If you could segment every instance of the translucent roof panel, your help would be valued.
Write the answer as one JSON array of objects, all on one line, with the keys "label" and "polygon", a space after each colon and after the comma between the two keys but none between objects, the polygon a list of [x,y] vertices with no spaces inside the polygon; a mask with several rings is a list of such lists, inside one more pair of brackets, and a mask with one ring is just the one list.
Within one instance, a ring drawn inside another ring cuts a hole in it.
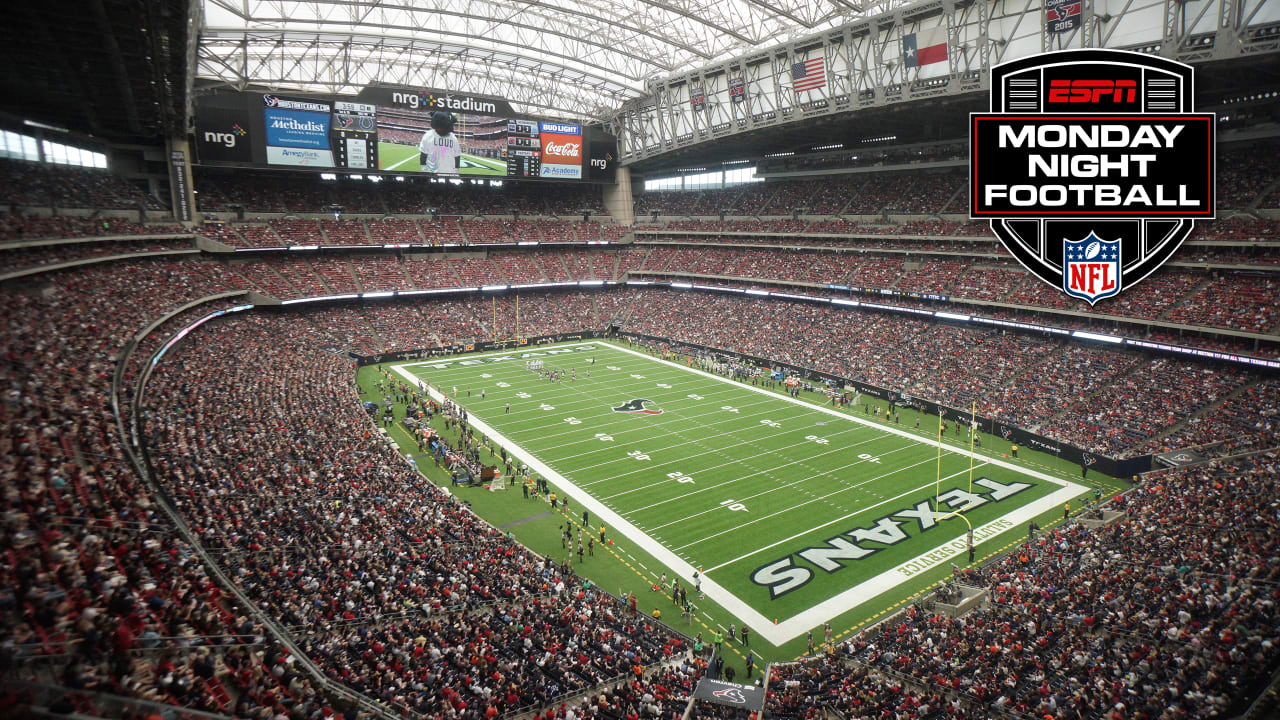
[{"label": "translucent roof panel", "polygon": [[380,1],[204,0],[204,19],[199,42],[197,77],[221,80],[240,86],[253,85],[347,94],[376,82],[494,95],[510,99],[517,109],[528,113],[598,119],[644,91],[647,78],[688,69],[841,24],[862,14],[861,0],[556,0],[396,0]]}]

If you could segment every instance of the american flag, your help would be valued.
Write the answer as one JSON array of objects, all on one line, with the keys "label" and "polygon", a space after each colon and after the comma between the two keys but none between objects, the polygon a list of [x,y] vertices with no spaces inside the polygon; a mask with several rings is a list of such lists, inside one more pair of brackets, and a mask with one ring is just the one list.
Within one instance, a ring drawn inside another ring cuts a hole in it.
[{"label": "american flag", "polygon": [[825,87],[826,82],[824,57],[818,57],[792,64],[791,71],[793,86],[793,90],[798,93],[804,91],[813,90]]}]

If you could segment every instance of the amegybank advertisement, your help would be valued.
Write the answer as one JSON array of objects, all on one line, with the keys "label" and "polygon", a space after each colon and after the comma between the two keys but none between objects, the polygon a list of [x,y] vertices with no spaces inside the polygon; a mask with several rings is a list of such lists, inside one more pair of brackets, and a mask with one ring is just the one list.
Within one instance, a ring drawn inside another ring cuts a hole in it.
[{"label": "amegybank advertisement", "polygon": [[571,124],[540,122],[539,126],[541,145],[541,163],[539,176],[543,178],[570,179],[580,179],[582,175],[582,159],[583,153],[582,130],[580,126]]}]

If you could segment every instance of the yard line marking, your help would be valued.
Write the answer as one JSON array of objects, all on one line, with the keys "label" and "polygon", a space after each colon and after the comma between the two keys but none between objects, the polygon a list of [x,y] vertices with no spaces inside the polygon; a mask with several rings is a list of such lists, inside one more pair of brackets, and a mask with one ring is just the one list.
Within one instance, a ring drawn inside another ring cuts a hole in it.
[{"label": "yard line marking", "polygon": [[[885,478],[897,473],[935,460],[933,457],[929,457],[917,463],[893,470],[884,474],[859,483],[846,486],[832,493],[824,495],[802,504],[806,504],[827,498],[848,490],[855,489],[873,481]],[[812,480],[814,476],[807,476],[795,481],[790,482],[783,485],[772,488],[759,493],[741,498],[736,498],[738,502],[752,499],[766,495],[791,486]],[[716,506],[683,518],[651,528],[651,530],[656,530],[666,526],[685,521],[705,514],[720,509],[720,504]],[[820,474],[821,475],[831,475],[837,472],[868,461],[861,459],[855,462]],[[704,490],[709,490],[753,476],[744,476],[741,478],[737,478],[701,489],[694,492],[701,492]],[[903,446],[903,447],[890,451],[877,457],[883,457],[894,452],[910,448],[912,446]],[[798,463],[804,461],[795,461],[771,470],[763,472],[768,473],[786,466]],[[692,492],[681,496],[682,499],[696,493]],[[631,511],[628,516],[634,515],[636,511]],[[682,548],[675,548],[678,550],[688,546],[682,546]],[[655,506],[664,503],[656,503]]]},{"label": "yard line marking", "polygon": [[[759,548],[728,561],[715,566],[705,571],[708,573],[797,538],[833,524],[846,520],[923,489],[930,485],[936,485],[937,481],[930,483],[926,483],[893,497],[887,498],[875,504],[862,508],[857,511],[814,527],[805,530],[792,536]],[[966,468],[958,472],[940,479],[947,480],[970,471]],[[974,470],[988,463],[984,463],[973,468]]]},{"label": "yard line marking", "polygon": [[[888,436],[882,435],[852,445],[834,449],[815,455],[810,456],[765,470],[732,479],[718,484],[706,486],[686,493],[680,496],[629,511],[626,515],[631,516],[637,513],[668,502],[686,498],[692,495],[743,479],[769,473],[791,465],[807,462],[813,459],[834,453],[846,451],[851,448],[870,442],[882,439]],[[783,448],[779,448],[718,465],[700,469],[698,472],[704,474],[710,471],[736,464],[744,460],[780,452]],[[672,481],[668,478],[659,482],[607,496],[606,500]],[[788,448],[810,443],[807,441],[786,447]],[[803,478],[800,483],[809,478]]]},{"label": "yard line marking", "polygon": [[413,159],[414,159],[414,155],[409,155],[404,159],[392,165],[385,168],[386,171],[394,170],[408,162]]},{"label": "yard line marking", "polygon": [[[601,482],[610,481],[640,472],[651,470],[664,466],[687,461],[687,460],[707,455],[719,453],[733,448],[745,445],[753,445],[760,440],[752,440],[735,443],[722,448],[683,456],[673,460],[652,464],[633,471],[612,475],[604,480],[593,482],[595,483],[586,483],[586,487]],[[632,459],[628,457],[624,457],[593,465],[586,466],[572,470],[571,472],[576,473]],[[692,444],[701,444],[701,438],[664,446],[652,452],[665,451],[670,449]],[[777,452],[785,448],[778,448],[742,458],[734,462],[770,454]],[[801,442],[786,446],[786,448],[792,448],[801,446],[807,444],[813,444],[808,439]],[[797,432],[792,430],[765,436],[768,438],[776,438],[791,432]],[[855,427],[832,435],[831,437],[848,432],[854,431],[860,429]],[[684,432],[676,432],[677,435],[683,436]],[[704,472],[713,468],[707,468],[702,470]],[[722,465],[714,467],[724,467]]]},{"label": "yard line marking", "polygon": [[[679,414],[679,410],[664,410],[664,413],[671,413],[676,419],[685,420],[689,420],[719,414],[724,412],[718,407],[709,412],[690,415],[683,415]],[[641,444],[662,437],[673,434],[677,434],[680,431],[667,431],[642,438],[629,442]],[[610,431],[607,433],[616,437],[625,432],[630,432],[634,430],[649,430],[661,426],[645,425],[634,427],[616,431]],[[579,428],[577,429],[551,435],[540,435],[538,439],[545,438],[552,438],[560,435],[573,434],[579,434],[587,428]],[[752,418],[772,412],[776,412],[776,407],[773,411],[767,410],[755,413],[741,415],[731,419],[739,419]],[[582,444],[582,440],[578,441],[539,449],[539,452],[572,445]],[[536,432],[537,428],[531,428],[520,431],[523,432]],[[590,453],[584,453],[577,455],[569,456],[561,459],[567,459],[567,457],[577,457],[581,455]],[[711,427],[705,423],[700,423],[700,427]],[[762,402],[760,403],[752,403],[750,406],[766,404]],[[597,416],[603,418],[609,418],[614,416],[612,414],[607,416]],[[590,416],[578,419],[591,420]],[[723,402],[720,399],[712,402]],[[707,437],[713,437],[709,435]]]},{"label": "yard line marking", "polygon": [[[717,407],[709,412],[690,415],[681,415],[678,410],[665,410],[680,419],[689,420],[722,413],[721,408]],[[655,426],[639,425],[635,427],[609,432],[610,435],[617,436],[623,433],[651,429]],[[658,438],[677,433],[679,431],[667,431],[641,438],[633,442],[644,443]],[[740,414],[733,419],[737,420],[751,418],[771,413],[770,409],[761,412],[746,414]],[[581,440],[539,449],[539,452],[575,445],[582,444]],[[577,429],[555,434],[540,436],[544,438],[552,438],[564,435],[581,433],[583,429]],[[799,415],[792,418],[785,419],[800,419],[805,415]],[[751,406],[758,405],[765,403],[752,403]],[[718,400],[710,402],[723,402]],[[708,427],[704,423],[702,427]],[[574,455],[569,457],[578,457]]]}]

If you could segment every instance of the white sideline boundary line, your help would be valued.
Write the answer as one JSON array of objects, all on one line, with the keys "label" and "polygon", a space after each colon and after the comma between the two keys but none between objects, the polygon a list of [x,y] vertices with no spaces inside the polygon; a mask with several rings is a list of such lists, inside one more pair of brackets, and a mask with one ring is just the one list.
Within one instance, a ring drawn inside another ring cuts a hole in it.
[{"label": "white sideline boundary line", "polygon": [[[702,576],[702,591],[776,647],[837,616],[893,588],[910,577],[903,574],[905,568],[928,558],[931,567],[963,552],[966,530],[916,557],[806,609],[775,625],[769,618],[708,577]],[[577,502],[657,559],[690,584],[696,568],[543,462],[508,439],[474,414],[469,413],[469,422],[486,436],[500,443],[527,465],[568,492]],[[978,528],[974,528],[975,538],[986,534],[984,541],[1011,530],[1054,507],[1089,491],[1086,487],[975,452],[990,464],[1057,485],[1060,489]],[[924,445],[933,445],[911,433],[753,386],[747,385],[707,372],[609,343],[576,343],[572,346],[589,345],[629,354],[820,412],[891,433]],[[420,378],[407,371],[407,363],[392,368],[413,385],[419,387]],[[518,355],[536,350],[468,355],[466,359],[497,355]],[[446,398],[433,383],[428,394],[438,402]],[[412,365],[435,364],[440,361],[424,361]]]}]

